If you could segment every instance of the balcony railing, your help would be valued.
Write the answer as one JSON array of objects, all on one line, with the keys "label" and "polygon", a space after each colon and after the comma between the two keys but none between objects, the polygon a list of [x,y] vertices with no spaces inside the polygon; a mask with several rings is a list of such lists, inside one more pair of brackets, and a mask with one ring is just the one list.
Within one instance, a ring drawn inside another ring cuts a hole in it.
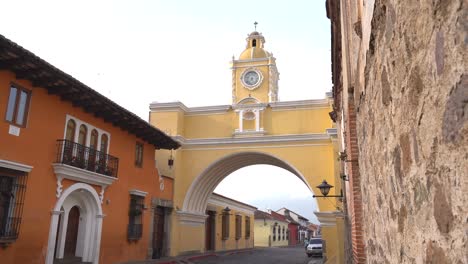
[{"label": "balcony railing", "polygon": [[141,238],[142,236],[142,224],[129,224],[128,227],[128,232],[127,234],[128,240],[137,240]]},{"label": "balcony railing", "polygon": [[119,159],[100,151],[82,145],[68,140],[57,140],[57,153],[56,162],[59,163],[64,164],[94,172],[108,176],[112,177],[117,178]]}]

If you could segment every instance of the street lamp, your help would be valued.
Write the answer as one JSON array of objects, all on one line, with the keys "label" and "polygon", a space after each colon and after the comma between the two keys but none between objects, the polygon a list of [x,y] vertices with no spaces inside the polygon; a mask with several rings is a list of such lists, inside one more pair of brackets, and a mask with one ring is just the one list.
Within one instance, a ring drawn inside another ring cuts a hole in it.
[{"label": "street lamp", "polygon": [[329,192],[331,188],[335,187],[329,184],[328,184],[326,180],[322,180],[324,181],[320,184],[321,185],[315,186],[319,189],[322,194],[322,196],[313,195],[314,198],[319,197],[338,197],[342,198],[343,196],[343,194],[341,190],[340,195],[328,195]]}]

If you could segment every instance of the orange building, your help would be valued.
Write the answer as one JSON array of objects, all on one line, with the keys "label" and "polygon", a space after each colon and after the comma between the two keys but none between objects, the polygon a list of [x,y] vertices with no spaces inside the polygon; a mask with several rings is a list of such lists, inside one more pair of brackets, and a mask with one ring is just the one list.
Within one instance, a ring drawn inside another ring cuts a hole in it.
[{"label": "orange building", "polygon": [[64,259],[95,263],[112,263],[129,260],[139,260],[164,255],[168,250],[164,236],[167,232],[166,219],[172,208],[173,180],[159,175],[155,163],[155,149],[176,149],[180,145],[164,133],[105,97],[21,47],[0,35],[0,118],[0,123],[0,263],[59,263]]}]

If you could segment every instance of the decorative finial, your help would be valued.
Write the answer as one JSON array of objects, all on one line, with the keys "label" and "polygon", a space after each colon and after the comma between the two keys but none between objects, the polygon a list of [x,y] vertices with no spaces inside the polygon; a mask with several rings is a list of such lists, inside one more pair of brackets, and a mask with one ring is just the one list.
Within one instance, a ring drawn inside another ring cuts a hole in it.
[{"label": "decorative finial", "polygon": [[255,30],[256,32],[256,28],[258,24],[259,23],[255,21],[254,24]]}]

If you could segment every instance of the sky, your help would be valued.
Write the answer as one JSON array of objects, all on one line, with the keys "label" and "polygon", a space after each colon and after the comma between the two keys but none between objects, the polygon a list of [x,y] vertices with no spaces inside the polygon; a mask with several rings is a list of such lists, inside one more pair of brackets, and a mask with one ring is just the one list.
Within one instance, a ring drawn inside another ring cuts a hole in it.
[{"label": "sky", "polygon": [[[231,104],[231,72],[228,65],[234,55],[236,59],[245,48],[247,35],[254,30],[253,22],[258,21],[257,29],[266,39],[265,48],[275,56],[280,74],[279,89],[279,99],[283,101],[324,98],[326,92],[331,91],[330,24],[326,16],[325,0],[196,0],[140,0],[124,1],[112,0],[51,1],[0,0],[3,10],[10,10],[0,15],[0,33],[144,119],[148,119],[149,104],[154,101],[161,102],[180,101],[189,107],[227,104]],[[224,194],[235,199],[243,195],[223,186],[224,182],[231,181],[229,186],[241,186],[242,175],[254,175],[258,177],[276,174],[290,184],[292,189],[306,188],[308,195],[312,195],[305,185],[293,175],[278,168],[258,166],[239,170],[224,180],[216,191],[223,190]],[[290,207],[303,203],[315,205],[313,200],[304,201],[305,194],[289,193],[272,196],[268,190],[262,191],[256,190],[257,196],[245,201],[261,208],[280,209],[272,200],[284,201]],[[315,219],[309,205],[295,211],[311,219]],[[267,203],[265,197],[270,197]]]}]

